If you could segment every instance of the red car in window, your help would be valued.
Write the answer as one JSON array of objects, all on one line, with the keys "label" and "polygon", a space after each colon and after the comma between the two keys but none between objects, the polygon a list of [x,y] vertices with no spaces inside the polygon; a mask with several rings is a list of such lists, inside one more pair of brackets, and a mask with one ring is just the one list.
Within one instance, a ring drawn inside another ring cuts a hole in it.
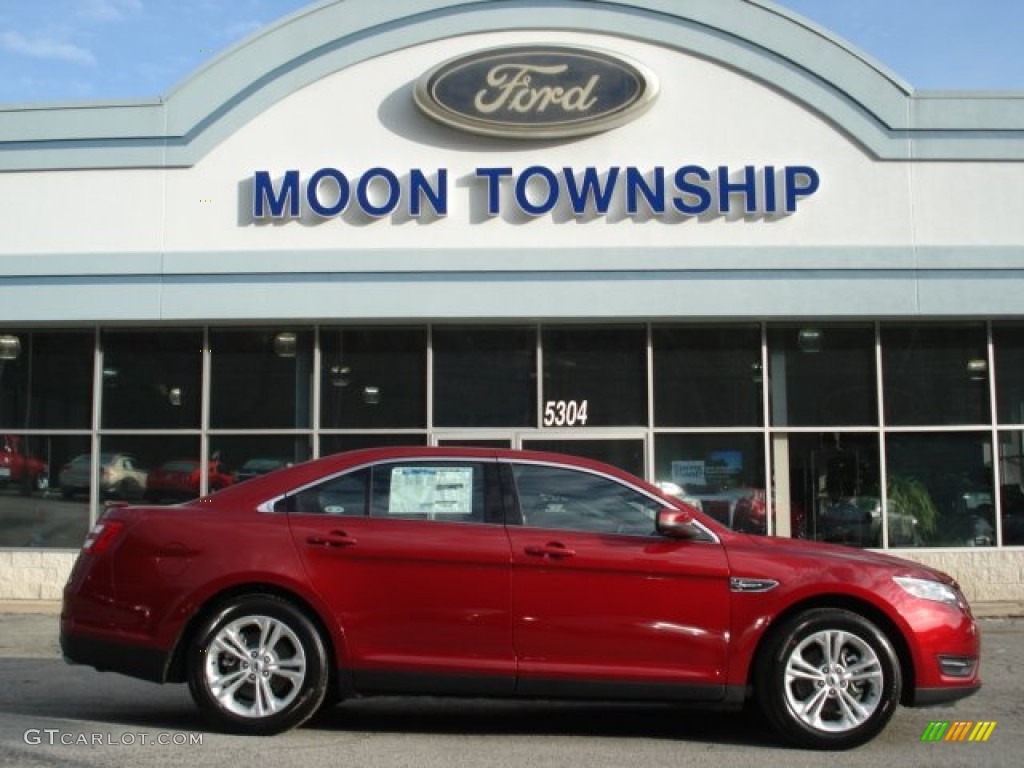
[{"label": "red car in window", "polygon": [[49,476],[46,463],[40,459],[27,454],[23,449],[22,437],[14,435],[0,434],[0,488],[11,486],[20,487],[24,493],[28,494],[34,491],[45,491],[49,486]]},{"label": "red car in window", "polygon": [[[154,503],[167,500],[181,501],[197,498],[200,494],[201,463],[197,460],[185,459],[166,461],[159,468],[150,471],[147,478],[145,494],[146,500]],[[219,490],[233,484],[236,479],[216,460],[211,460],[208,465],[208,486],[211,492]]]},{"label": "red car in window", "polygon": [[187,682],[197,704],[216,727],[253,734],[272,734],[301,724],[322,706],[350,696],[412,694],[676,701],[737,708],[752,698],[781,736],[805,748],[843,749],[860,744],[879,734],[899,704],[920,706],[954,701],[979,689],[979,635],[969,608],[955,581],[938,571],[886,555],[808,541],[766,538],[732,531],[656,487],[602,463],[552,454],[488,449],[418,447],[363,450],[307,462],[231,486],[218,494],[174,507],[111,507],[90,532],[64,592],[60,642],[66,659],[158,682]]}]

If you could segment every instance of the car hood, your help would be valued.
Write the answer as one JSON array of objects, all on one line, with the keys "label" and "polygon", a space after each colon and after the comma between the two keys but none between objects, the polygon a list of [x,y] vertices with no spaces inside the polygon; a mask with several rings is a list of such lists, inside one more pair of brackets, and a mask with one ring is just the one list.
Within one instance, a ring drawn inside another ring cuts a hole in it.
[{"label": "car hood", "polygon": [[875,551],[805,540],[740,534],[735,534],[725,543],[733,568],[738,567],[743,561],[752,559],[759,560],[798,562],[805,567],[817,563],[824,567],[830,565],[843,565],[855,567],[869,567],[886,569],[894,575],[914,575],[927,576],[947,584],[956,584],[955,580],[948,574],[911,560]]}]

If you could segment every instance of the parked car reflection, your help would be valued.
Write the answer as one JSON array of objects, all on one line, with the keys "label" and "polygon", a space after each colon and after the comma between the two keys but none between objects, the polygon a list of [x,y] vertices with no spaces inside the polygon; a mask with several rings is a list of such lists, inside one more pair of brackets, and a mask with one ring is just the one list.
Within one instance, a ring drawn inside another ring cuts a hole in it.
[{"label": "parked car reflection", "polygon": [[[136,457],[126,453],[101,453],[99,457],[100,471],[99,489],[102,498],[137,499],[142,498],[147,482],[147,471],[138,467]],[[66,499],[70,499],[76,494],[89,494],[92,484],[92,454],[81,454],[63,466],[59,474],[59,484],[62,496]]]},{"label": "parked car reflection", "polygon": [[[821,506],[817,522],[819,540],[861,547],[882,547],[882,501],[876,496],[854,496],[826,500]],[[916,518],[912,515],[901,511],[898,506],[890,502],[887,516],[889,547],[918,546],[922,543]]]},{"label": "parked car reflection", "polygon": [[26,453],[21,436],[0,434],[0,488],[17,487],[26,495],[36,491],[45,491],[49,484],[49,474],[45,461]]},{"label": "parked car reflection", "polygon": [[[145,491],[146,501],[157,503],[168,500],[183,501],[200,496],[201,461],[189,459],[169,460],[149,473]],[[208,487],[211,493],[233,484],[235,479],[217,459],[208,462]]]}]

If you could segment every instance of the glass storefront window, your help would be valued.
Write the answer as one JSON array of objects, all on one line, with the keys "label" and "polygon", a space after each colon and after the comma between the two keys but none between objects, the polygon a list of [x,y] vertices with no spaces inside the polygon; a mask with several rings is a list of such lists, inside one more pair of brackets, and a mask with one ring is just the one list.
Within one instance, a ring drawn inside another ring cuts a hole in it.
[{"label": "glass storefront window", "polygon": [[321,384],[322,392],[321,427],[328,428],[383,429],[426,427],[426,360],[427,334],[424,328],[413,329],[361,329],[339,330],[326,329],[321,332],[322,362]]},{"label": "glass storefront window", "polygon": [[536,330],[523,328],[435,328],[432,335],[433,351],[433,373],[434,425],[444,427],[489,427],[534,426],[537,420],[536,395]]},{"label": "glass storefront window", "polygon": [[119,429],[165,429],[196,428],[200,427],[202,353],[203,335],[201,331],[130,331],[110,330],[103,333],[101,339],[103,358],[102,427]]},{"label": "glass storefront window", "polygon": [[655,425],[665,427],[754,427],[763,425],[762,409],[761,332],[759,326],[681,326],[677,327],[655,327],[652,331],[654,381]]},{"label": "glass storefront window", "polygon": [[305,461],[310,458],[310,439],[303,435],[240,435],[228,436],[216,435],[209,438],[209,455],[211,460],[219,462],[233,478],[236,483]]},{"label": "glass storefront window", "polygon": [[999,433],[1000,451],[1000,490],[1002,541],[1003,545],[1018,546],[1024,545],[1024,431],[1003,431]]},{"label": "glass storefront window", "polygon": [[93,390],[94,333],[90,331],[39,331],[1,330],[0,335],[0,428],[23,429],[87,429],[91,427]]},{"label": "glass storefront window", "polygon": [[990,421],[989,390],[987,371],[987,340],[984,325],[941,325],[883,326],[881,333],[882,342],[885,415],[886,424],[898,426],[955,425],[977,425]]},{"label": "glass storefront window", "polygon": [[63,495],[60,483],[66,467],[79,455],[88,455],[89,436],[0,434],[0,547],[48,547],[78,549],[84,540],[89,524],[88,496]]},{"label": "glass storefront window", "polygon": [[870,426],[878,424],[875,336],[874,326],[785,325],[771,327],[768,332],[768,351],[772,424],[778,426]]},{"label": "glass storefront window", "polygon": [[[80,546],[93,500],[174,502],[310,458],[360,448],[439,443],[550,450],[594,458],[660,482],[733,528],[872,547],[1024,546],[1024,321],[981,323],[824,323],[482,326],[277,327],[42,329],[0,329],[0,515],[0,546]],[[885,421],[878,420],[880,389],[885,397]],[[764,451],[771,448],[769,497]],[[998,454],[1000,487],[994,488],[995,450]],[[101,438],[102,453],[90,453],[96,435]],[[993,424],[992,391],[999,421]]]},{"label": "glass storefront window", "polygon": [[890,434],[886,436],[888,510],[890,515],[911,516],[916,520],[922,546],[940,547],[992,546],[996,543],[992,470],[993,456],[990,434],[985,433],[958,432],[954,433],[906,433]]},{"label": "glass storefront window", "polygon": [[[775,520],[788,516],[791,536],[861,547],[881,547],[883,543],[883,523],[878,434],[824,432],[773,435]],[[890,546],[913,546],[920,543],[914,519],[890,517],[888,527]]]},{"label": "glass storefront window", "polygon": [[210,426],[214,428],[301,428],[310,426],[310,408],[313,338],[312,331],[278,330],[224,330],[210,330],[209,339],[211,353]]},{"label": "glass storefront window", "polygon": [[767,532],[766,484],[764,470],[764,443],[761,434],[729,434],[707,435],[661,434],[655,436],[655,480],[662,489],[679,497],[697,507],[706,514],[734,530],[762,534]]},{"label": "glass storefront window", "polygon": [[996,323],[993,327],[994,360],[999,423],[1004,424],[1024,424],[1024,324],[1002,324]]},{"label": "glass storefront window", "polygon": [[542,331],[543,345],[543,398],[546,413],[541,424],[547,427],[638,426],[647,424],[646,331],[640,327],[584,327],[578,328],[548,328]]}]

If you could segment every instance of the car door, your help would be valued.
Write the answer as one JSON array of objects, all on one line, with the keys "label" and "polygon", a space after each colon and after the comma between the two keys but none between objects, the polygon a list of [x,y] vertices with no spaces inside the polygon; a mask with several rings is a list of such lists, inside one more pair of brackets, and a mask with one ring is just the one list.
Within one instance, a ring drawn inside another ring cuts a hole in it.
[{"label": "car door", "polygon": [[539,463],[510,463],[504,477],[514,485],[517,505],[509,532],[512,549],[512,604],[520,693],[542,695],[602,695],[715,700],[724,696],[730,617],[729,571],[724,549],[710,534],[703,540],[672,540],[655,534],[655,515],[662,502],[616,479],[589,471]]},{"label": "car door", "polygon": [[306,489],[278,502],[289,514],[291,532],[313,586],[331,608],[344,633],[347,657],[356,691],[510,693],[514,686],[514,658],[511,645],[510,590],[510,549],[504,525],[495,461],[441,461],[433,459],[393,461],[354,471]]}]

